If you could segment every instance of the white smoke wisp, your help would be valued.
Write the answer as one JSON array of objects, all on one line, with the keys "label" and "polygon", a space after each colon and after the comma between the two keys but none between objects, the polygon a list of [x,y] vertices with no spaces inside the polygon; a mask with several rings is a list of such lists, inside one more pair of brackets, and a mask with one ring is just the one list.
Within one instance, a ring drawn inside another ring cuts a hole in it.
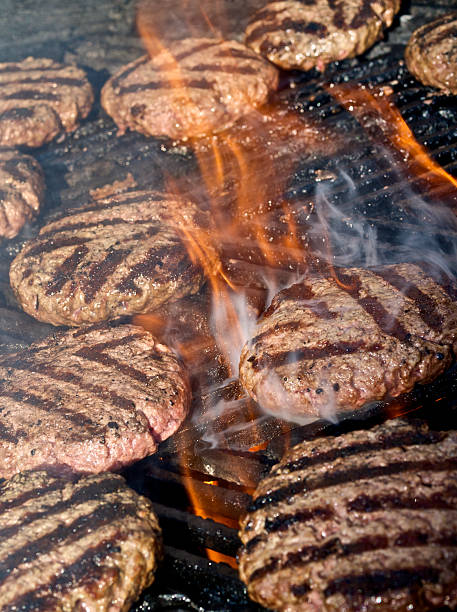
[{"label": "white smoke wisp", "polygon": [[291,409],[292,400],[284,387],[278,374],[274,371],[270,370],[267,375],[256,388],[257,401],[263,412],[271,416],[287,421],[295,423],[301,426],[310,424],[321,418],[328,420],[334,423],[338,422],[335,406],[330,405],[323,410],[319,415],[308,415],[297,412],[296,408]]},{"label": "white smoke wisp", "polygon": [[[315,193],[315,218],[311,222],[310,234],[316,247],[316,256],[337,266],[370,268],[375,266],[395,263],[418,262],[428,263],[441,270],[450,277],[454,276],[457,259],[457,242],[453,237],[457,231],[457,215],[446,203],[437,201],[428,201],[415,192],[390,153],[386,149],[383,154],[390,159],[397,185],[401,186],[401,197],[392,190],[392,196],[399,199],[397,220],[393,220],[389,229],[395,246],[390,248],[381,239],[374,220],[368,221],[360,214],[358,220],[354,219],[352,202],[361,197],[352,179],[343,169],[339,169],[338,187],[332,183],[317,183]],[[343,195],[339,194],[335,201],[336,188],[341,192],[341,182],[343,186]],[[389,204],[394,211],[396,205],[395,201]],[[445,239],[446,231],[449,235],[449,240]]]},{"label": "white smoke wisp", "polygon": [[[378,265],[377,229],[364,221],[348,221],[346,214],[335,205],[330,202],[331,186],[324,183],[318,183],[316,187],[316,202],[315,211],[317,218],[312,225],[310,233],[315,239],[316,244],[322,243],[322,250],[318,245],[316,255],[326,261],[330,258],[329,245],[331,245],[331,253],[336,252],[333,263],[337,265],[346,266],[360,265],[365,267]],[[347,190],[345,199],[349,201],[353,200],[357,193],[355,184],[344,170],[340,170],[340,174],[344,180]]]},{"label": "white smoke wisp", "polygon": [[229,364],[231,372],[234,376],[238,374],[240,354],[244,345],[253,333],[255,327],[257,316],[255,309],[249,306],[248,300],[245,294],[232,291],[227,291],[224,295],[224,299],[219,295],[213,294],[210,321],[210,328],[222,353],[227,360]]}]

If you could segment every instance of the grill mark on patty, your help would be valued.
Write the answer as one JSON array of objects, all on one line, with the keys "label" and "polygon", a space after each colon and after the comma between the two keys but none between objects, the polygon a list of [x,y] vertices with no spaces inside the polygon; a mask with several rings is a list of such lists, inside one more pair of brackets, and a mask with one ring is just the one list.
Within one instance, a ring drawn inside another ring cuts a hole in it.
[{"label": "grill mark on patty", "polygon": [[18,435],[15,435],[10,428],[7,428],[4,424],[0,422],[0,439],[13,444],[17,444],[19,440],[19,439]]},{"label": "grill mark on patty", "polygon": [[124,71],[120,73],[117,77],[114,77],[111,83],[113,90],[118,88],[120,81],[124,79],[137,69],[136,68],[145,64],[148,63],[149,59],[148,55],[145,55],[137,60]]},{"label": "grill mark on patty", "polygon": [[258,497],[251,506],[249,511],[253,512],[262,508],[277,504],[305,491],[314,491],[358,480],[370,480],[378,477],[405,473],[411,471],[427,470],[432,472],[453,469],[457,466],[457,457],[455,458],[448,458],[439,462],[428,460],[423,460],[396,462],[391,463],[384,466],[364,466],[347,470],[340,470],[329,473],[322,477],[315,479],[309,483],[304,479],[277,489],[268,494]]},{"label": "grill mark on patty", "polygon": [[372,18],[376,19],[377,17],[380,21],[384,21],[372,10],[372,0],[363,0],[362,4],[356,12],[351,21],[348,27],[349,30],[353,29],[357,29],[366,24],[368,20]]},{"label": "grill mark on patty", "polygon": [[29,89],[27,90],[22,90],[10,93],[11,94],[0,94],[0,99],[9,100],[38,100],[57,101],[61,98],[59,94],[55,93],[47,92],[43,92],[37,89]]},{"label": "grill mark on patty", "polygon": [[56,268],[53,281],[48,281],[45,294],[48,296],[53,295],[61,291],[65,284],[70,280],[70,276],[74,273],[77,268],[87,255],[90,249],[83,245],[82,246],[78,246],[72,254],[64,260],[62,264]]},{"label": "grill mark on patty", "polygon": [[256,74],[257,70],[251,66],[240,66],[232,65],[224,64],[226,65],[214,64],[199,64],[194,66],[188,67],[187,70],[200,72],[207,71],[217,72],[231,74]]},{"label": "grill mark on patty", "polygon": [[382,332],[391,337],[393,337],[402,342],[407,342],[411,336],[396,317],[386,310],[382,303],[374,296],[370,296],[363,298],[360,297],[360,292],[362,288],[362,284],[360,278],[355,274],[340,274],[338,285],[349,295],[371,316]]},{"label": "grill mark on patty", "polygon": [[85,303],[88,304],[93,301],[97,293],[109,279],[122,261],[131,253],[131,249],[121,249],[115,250],[110,248],[103,259],[90,267],[87,278],[81,284],[81,290],[84,296]]},{"label": "grill mark on patty", "polygon": [[56,600],[55,595],[43,594],[57,592],[61,595],[82,581],[97,582],[106,570],[102,562],[108,556],[121,551],[117,543],[125,540],[126,536],[120,532],[116,532],[110,539],[106,539],[88,549],[74,562],[66,567],[48,582],[31,591],[25,593],[15,598],[4,608],[5,612],[16,612],[20,610],[42,610],[54,608]]},{"label": "grill mark on patty", "polygon": [[246,39],[247,44],[251,43],[255,39],[274,32],[286,30],[291,30],[296,33],[311,34],[315,35],[320,38],[322,38],[326,36],[328,30],[325,24],[318,23],[318,22],[302,20],[295,20],[287,18],[280,23],[274,21],[269,24],[266,23],[254,29]]},{"label": "grill mark on patty", "polygon": [[9,120],[9,119],[18,120],[30,118],[35,115],[36,109],[27,107],[26,108],[22,107],[13,108],[3,111],[0,115],[0,121]]},{"label": "grill mark on patty", "polygon": [[184,79],[180,78],[176,80],[175,79],[160,81],[155,81],[147,83],[130,85],[119,88],[119,94],[122,95],[138,92],[161,89],[191,88],[200,89],[210,89],[214,84],[206,79]]},{"label": "grill mark on patty", "polygon": [[266,367],[274,368],[279,366],[298,362],[298,361],[313,360],[351,354],[364,350],[366,352],[378,352],[382,347],[378,344],[366,344],[364,340],[359,340],[352,342],[339,342],[331,344],[329,343],[322,347],[308,348],[270,353],[265,352],[258,358],[254,357],[251,363],[253,370],[258,371]]},{"label": "grill mark on patty", "polygon": [[[56,233],[57,232],[61,233],[69,231],[83,230],[100,227],[110,227],[120,225],[133,225],[131,226],[140,225],[146,225],[154,223],[149,219],[139,219],[132,222],[120,217],[110,218],[112,217],[86,223],[85,221],[74,223],[68,223],[57,227],[49,231],[40,234],[39,239],[42,240],[49,238],[55,237]],[[156,233],[160,230],[157,226]]]},{"label": "grill mark on patty", "polygon": [[121,502],[114,504],[106,504],[98,507],[88,514],[81,515],[68,524],[59,524],[56,528],[33,541],[19,548],[0,560],[0,584],[4,583],[12,571],[21,565],[34,561],[38,556],[47,554],[54,550],[61,543],[67,545],[77,541],[90,533],[96,534],[96,530],[110,524],[129,517],[136,517],[137,504],[131,502],[125,503]]},{"label": "grill mark on patty", "polygon": [[[295,284],[288,288],[280,292],[264,313],[262,319],[263,320],[270,317],[275,312],[276,312],[281,304],[288,300],[295,301],[302,301],[306,302],[314,300],[315,295],[312,285],[305,282]],[[323,301],[317,301],[319,310],[324,318],[334,318],[336,315],[328,310],[328,305]],[[311,308],[312,304],[310,305],[306,304],[307,307]]]},{"label": "grill mark on patty", "polygon": [[338,558],[343,558],[351,555],[362,554],[362,553],[385,549],[389,547],[389,540],[387,536],[383,535],[375,535],[371,536],[364,536],[352,542],[344,543],[337,537],[330,539],[321,546],[313,545],[305,546],[298,550],[293,552],[289,552],[285,557],[271,557],[267,563],[253,572],[249,578],[250,581],[259,580],[269,573],[281,571],[285,569],[296,568],[311,563],[322,561],[333,555]]},{"label": "grill mark on patty", "polygon": [[22,493],[16,497],[0,503],[0,514],[12,509],[17,508],[26,503],[26,502],[39,496],[41,497],[48,493],[61,489],[62,485],[61,481],[58,479],[37,489],[31,489]]},{"label": "grill mark on patty", "polygon": [[163,267],[163,259],[172,255],[176,257],[179,255],[183,248],[179,242],[174,242],[159,248],[156,246],[148,250],[145,257],[139,262],[132,267],[130,273],[121,281],[116,285],[116,289],[123,293],[142,295],[143,290],[133,282],[140,277],[147,279],[152,279],[154,274],[157,274],[156,270],[156,266]]},{"label": "grill mark on patty", "polygon": [[217,40],[212,41],[208,41],[199,44],[194,47],[175,55],[174,57],[175,61],[179,62],[180,61],[191,56],[196,53],[209,48],[217,46],[219,44]]},{"label": "grill mark on patty", "polygon": [[366,596],[370,596],[391,590],[395,590],[416,585],[419,586],[422,582],[437,583],[440,577],[440,571],[432,567],[420,566],[415,567],[406,569],[377,571],[360,575],[349,575],[341,577],[329,582],[324,591],[324,596],[327,598],[335,594],[339,593],[350,596],[362,593]]},{"label": "grill mark on patty", "polygon": [[[26,254],[27,257],[33,257],[37,255],[41,255],[43,253],[48,253],[58,249],[73,246],[77,246],[79,247],[88,242],[94,238],[84,238],[76,236],[71,236],[69,237],[62,237],[50,240],[46,242],[37,244],[30,249]],[[41,239],[39,235],[38,240]]]},{"label": "grill mark on patty", "polygon": [[69,77],[61,77],[49,75],[50,76],[40,76],[39,78],[23,77],[25,78],[20,77],[12,80],[2,81],[0,85],[4,86],[26,84],[47,84],[54,83],[58,86],[83,87],[85,86],[85,81],[82,79],[73,78]]},{"label": "grill mark on patty", "polygon": [[[360,495],[353,500],[348,500],[346,504],[346,512],[368,513],[386,510],[404,509],[411,510],[457,510],[456,500],[457,492],[457,487],[449,486],[429,496],[401,496],[397,493],[389,495],[377,496]],[[317,517],[324,520],[330,519],[335,515],[332,507],[318,506],[300,510],[292,514],[280,514],[273,519],[265,519],[264,529],[268,533],[274,533],[287,531],[291,525],[306,522]],[[448,495],[454,498],[453,503],[441,498]],[[256,547],[251,545],[250,552]]]},{"label": "grill mark on patty", "polygon": [[263,61],[261,57],[247,51],[244,51],[240,49],[220,49],[215,55],[216,57],[227,58],[232,58],[245,59],[251,61],[256,61],[261,62]]},{"label": "grill mark on patty", "polygon": [[332,21],[335,28],[339,30],[347,30],[347,27],[344,10],[344,2],[340,0],[328,0],[329,7],[332,9],[333,13]]},{"label": "grill mark on patty", "polygon": [[286,514],[280,515],[272,519],[266,519],[264,526],[266,533],[275,533],[285,531],[293,524],[299,522],[304,522],[317,517],[321,519],[329,519],[334,516],[334,512],[331,507],[321,506],[311,508],[303,509],[293,514]]},{"label": "grill mark on patty", "polygon": [[55,400],[44,399],[28,391],[9,389],[1,389],[1,396],[7,397],[18,403],[22,403],[42,411],[59,416],[65,420],[71,422],[79,427],[84,426],[88,435],[96,435],[101,430],[96,424],[83,413],[73,412],[69,413],[68,410],[64,413]]},{"label": "grill mark on patty", "polygon": [[452,510],[457,509],[456,499],[457,495],[457,486],[450,485],[429,496],[421,495],[414,495],[413,497],[403,496],[398,493],[385,495],[379,495],[371,496],[364,494],[358,496],[352,500],[347,505],[348,512],[359,512],[368,513],[375,512],[386,509],[418,509],[425,510],[429,509],[434,510]]},{"label": "grill mark on patty", "polygon": [[102,200],[90,206],[84,206],[80,211],[76,210],[74,214],[84,214],[88,212],[99,211],[107,211],[118,206],[121,206],[135,204],[148,204],[151,202],[164,202],[165,197],[155,193],[153,198],[143,195],[145,194],[139,195],[134,192],[131,196],[120,199],[110,199],[105,202]]},{"label": "grill mark on patty", "polygon": [[344,447],[334,448],[328,451],[314,455],[311,457],[302,457],[292,462],[290,462],[279,468],[281,473],[288,473],[323,464],[334,461],[338,458],[348,457],[368,452],[395,448],[400,447],[422,445],[435,444],[443,440],[446,436],[446,432],[441,432],[429,431],[425,432],[415,431],[410,431],[403,433],[393,434],[388,438],[374,441],[360,442]]},{"label": "grill mark on patty", "polygon": [[89,347],[83,347],[74,354],[77,356],[82,357],[90,361],[112,367],[116,370],[144,384],[150,384],[150,378],[143,372],[132,367],[127,364],[119,362],[118,360],[108,355],[105,351],[134,341],[134,340],[143,338],[142,334],[131,334],[117,340],[96,345]]},{"label": "grill mark on patty", "polygon": [[135,406],[133,401],[119,395],[99,385],[89,383],[83,377],[66,370],[56,369],[46,364],[41,364],[34,362],[28,363],[24,360],[20,361],[19,360],[7,365],[13,370],[25,371],[32,372],[36,372],[43,376],[55,381],[71,383],[78,386],[78,388],[93,394],[105,401],[108,400],[114,405],[122,409],[132,410]]},{"label": "grill mark on patty", "polygon": [[434,330],[440,330],[443,323],[443,318],[436,308],[436,301],[423,292],[416,286],[399,274],[393,270],[385,269],[387,270],[376,270],[372,272],[400,291],[414,302],[424,323]]},{"label": "grill mark on patty", "polygon": [[[4,540],[12,537],[18,534],[25,526],[29,525],[43,517],[50,517],[68,509],[76,509],[79,505],[99,499],[102,501],[103,496],[117,492],[125,488],[125,483],[118,478],[107,476],[103,480],[94,482],[89,485],[77,489],[69,498],[57,501],[51,506],[49,506],[45,497],[46,490],[43,495],[40,490],[39,495],[41,503],[45,505],[45,509],[27,514],[16,523],[0,530],[0,538]],[[53,487],[50,492],[56,490]]]},{"label": "grill mark on patty", "polygon": [[[273,328],[273,330],[269,329],[257,335],[250,341],[250,345],[252,346],[262,341],[266,337],[271,337],[272,331],[276,334],[292,331],[296,331],[302,328],[308,328],[307,324],[303,325],[302,320],[298,321],[291,321],[281,324],[276,324]],[[312,301],[309,303],[305,304],[305,307],[312,312],[319,318],[325,320],[331,320],[336,318],[337,314],[329,310],[328,305],[325,301]],[[268,317],[278,308],[279,304],[276,304],[274,308],[271,312],[266,311],[263,318]]]},{"label": "grill mark on patty", "polygon": [[446,272],[434,265],[429,262],[420,262],[419,266],[428,276],[432,277],[435,282],[440,286],[451,299],[453,301],[457,301],[457,286],[455,282],[454,278],[450,277]]}]

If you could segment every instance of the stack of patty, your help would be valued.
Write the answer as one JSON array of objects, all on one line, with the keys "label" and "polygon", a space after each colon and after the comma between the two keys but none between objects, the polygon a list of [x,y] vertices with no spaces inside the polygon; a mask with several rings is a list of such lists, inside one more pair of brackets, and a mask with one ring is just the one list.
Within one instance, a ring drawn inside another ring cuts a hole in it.
[{"label": "stack of patty", "polygon": [[371,429],[305,442],[294,447],[259,485],[248,513],[241,522],[240,576],[247,585],[250,597],[270,608],[292,612],[354,610],[374,611],[427,610],[444,605],[457,606],[457,475],[457,432],[431,431],[424,422],[395,419]]}]

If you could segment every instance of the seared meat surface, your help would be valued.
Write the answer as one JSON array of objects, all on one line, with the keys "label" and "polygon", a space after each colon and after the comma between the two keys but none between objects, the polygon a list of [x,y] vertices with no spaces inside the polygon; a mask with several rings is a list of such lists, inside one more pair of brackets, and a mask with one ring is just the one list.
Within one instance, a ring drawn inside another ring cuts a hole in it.
[{"label": "seared meat surface", "polygon": [[44,177],[40,166],[34,158],[14,150],[0,149],[0,237],[11,238],[15,237],[27,221],[33,218],[38,211],[44,194]]},{"label": "seared meat surface", "polygon": [[0,485],[0,604],[1,610],[52,610],[61,612],[71,610],[112,611],[127,611],[144,588],[152,583],[157,563],[161,555],[161,533],[150,502],[130,489],[121,476],[107,473],[85,476],[77,475],[57,476],[53,471],[23,471]]},{"label": "seared meat surface", "polygon": [[356,409],[368,402],[396,396],[411,390],[415,383],[431,381],[450,365],[457,346],[457,305],[455,289],[452,284],[441,285],[414,264],[397,264],[368,270],[357,268],[336,268],[334,272],[316,274],[280,292],[257,325],[256,334],[243,349],[240,362],[240,379],[247,392],[260,404],[273,413],[284,412],[292,416],[305,414],[327,416]]},{"label": "seared meat surface", "polygon": [[419,28],[412,34],[405,51],[405,58],[408,69],[423,84],[441,89],[445,94],[457,94],[457,10],[455,12],[443,15],[437,19]]},{"label": "seared meat surface", "polygon": [[93,103],[93,93],[84,71],[74,66],[65,66],[50,59],[29,57],[21,62],[0,63],[0,146],[12,147],[20,145],[37,147],[51,140],[62,131],[71,131],[76,128],[80,119],[87,116]]},{"label": "seared meat surface", "polygon": [[102,105],[118,126],[122,134],[127,128],[152,136],[166,136],[180,140],[221,131],[233,124],[235,120],[266,102],[271,91],[275,90],[278,82],[277,69],[239,42],[200,38],[189,38],[171,43],[169,47],[158,52],[151,58],[144,56],[129,64],[107,82],[103,88],[101,96]]},{"label": "seared meat surface", "polygon": [[99,200],[43,227],[35,240],[30,241],[12,263],[10,270],[10,282],[19,302],[27,313],[44,322],[74,326],[117,318],[124,315],[147,312],[166,302],[198,291],[204,281],[201,269],[192,263],[178,234],[180,224],[188,225],[205,221],[206,217],[193,203],[171,198],[154,192],[144,191],[121,194]]},{"label": "seared meat surface", "polygon": [[53,335],[21,352],[4,355],[0,360],[0,477],[9,477],[21,470],[50,465],[66,465],[75,471],[94,472],[118,469],[155,452],[159,443],[177,430],[187,413],[190,401],[190,390],[186,372],[172,351],[141,328],[130,325],[111,327],[104,324]]},{"label": "seared meat surface", "polygon": [[308,70],[316,66],[320,71],[330,62],[360,55],[382,37],[384,29],[390,26],[400,7],[400,0],[309,0],[305,2],[298,0],[270,1],[252,17],[246,31],[245,41],[248,46],[282,68]]},{"label": "seared meat surface", "polygon": [[288,612],[345,611],[383,612],[433,609],[446,605],[453,609],[457,604],[457,432],[432,431],[422,422],[396,419],[370,429],[304,442],[294,447],[258,486],[251,509],[242,520],[240,535],[243,545],[239,555],[239,571],[251,597],[269,608]]}]

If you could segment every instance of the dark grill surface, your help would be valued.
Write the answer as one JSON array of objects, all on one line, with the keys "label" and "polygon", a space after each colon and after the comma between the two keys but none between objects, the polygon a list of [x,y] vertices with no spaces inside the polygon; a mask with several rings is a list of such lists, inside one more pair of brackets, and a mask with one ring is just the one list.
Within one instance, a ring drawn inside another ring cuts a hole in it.
[{"label": "dark grill surface", "polygon": [[[421,259],[445,262],[455,273],[457,226],[442,208],[457,210],[457,192],[442,180],[438,181],[389,144],[389,126],[366,108],[356,118],[333,99],[328,85],[356,83],[374,91],[384,87],[418,140],[448,173],[457,176],[457,109],[454,100],[421,86],[409,74],[402,59],[405,44],[415,27],[454,7],[454,0],[442,0],[433,7],[427,1],[413,1],[405,5],[387,38],[362,58],[331,64],[323,76],[316,72],[284,74],[276,105],[299,115],[315,136],[296,158],[290,171],[290,154],[282,150],[276,158],[276,174],[287,173],[285,193],[276,195],[256,218],[269,226],[273,239],[286,231],[279,204],[283,195],[291,203],[293,215],[313,253],[331,257],[340,264],[390,263]],[[137,605],[135,610],[255,610],[233,568],[207,559],[206,548],[234,558],[238,547],[237,520],[250,503],[249,492],[289,445],[321,433],[333,433],[364,424],[350,420],[337,426],[321,421],[299,427],[261,414],[242,394],[236,380],[227,380],[227,371],[212,340],[205,339],[208,348],[193,366],[194,418],[163,446],[158,454],[128,469],[126,475],[132,487],[152,498],[164,532],[165,558],[152,588]],[[25,346],[55,329],[34,321],[19,311],[8,285],[8,265],[25,240],[36,233],[39,226],[64,209],[86,203],[90,190],[133,175],[138,188],[164,189],[168,177],[205,203],[208,194],[202,191],[198,166],[190,148],[129,133],[118,139],[115,126],[96,103],[89,117],[74,133],[32,152],[44,168],[48,196],[38,224],[27,227],[17,239],[0,245],[0,349],[5,352]],[[112,72],[144,52],[136,32],[134,3],[130,0],[103,0],[92,2],[5,0],[0,20],[0,61],[16,61],[32,55],[73,62],[87,70],[97,98],[101,87]],[[437,427],[455,426],[457,387],[455,367],[433,383],[393,402],[368,407],[364,415],[369,422],[415,409]],[[223,244],[223,262],[228,274],[262,304],[266,292],[261,278],[265,265],[248,235],[242,244]],[[237,36],[250,11],[262,4],[261,0],[227,2],[223,11],[219,2],[200,2],[214,23],[225,13],[222,30],[226,36]],[[170,0],[165,18],[172,37],[180,37],[188,24],[178,16],[179,0]],[[172,340],[198,344],[202,338],[184,325],[171,332]],[[188,489],[192,489],[214,520],[194,515]],[[187,2],[192,32],[206,27],[199,11]],[[286,253],[280,253],[276,274],[290,280],[290,264]],[[230,207],[230,192],[238,177],[228,176],[224,204]],[[207,303],[203,292],[192,303]]]}]

